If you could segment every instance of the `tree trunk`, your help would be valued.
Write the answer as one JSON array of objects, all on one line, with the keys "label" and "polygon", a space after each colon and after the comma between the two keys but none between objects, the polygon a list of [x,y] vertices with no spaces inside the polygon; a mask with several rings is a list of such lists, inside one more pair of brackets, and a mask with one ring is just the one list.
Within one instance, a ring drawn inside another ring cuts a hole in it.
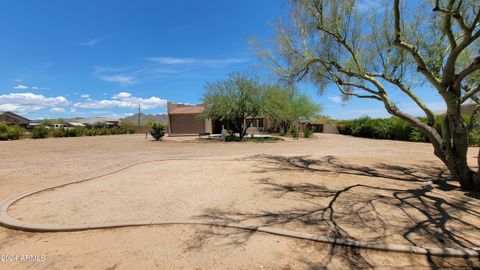
[{"label": "tree trunk", "polygon": [[474,191],[480,191],[480,182],[479,171],[475,172],[469,167],[467,157],[469,142],[469,134],[467,126],[460,111],[460,105],[457,98],[454,96],[444,95],[447,105],[447,111],[444,117],[442,125],[442,150],[444,158],[442,159],[452,175],[453,179],[458,180],[462,189]]},{"label": "tree trunk", "polygon": [[420,121],[418,118],[412,117],[402,112],[393,104],[387,100],[384,101],[385,107],[389,113],[406,121],[417,127],[427,137],[434,147],[434,153],[446,166],[449,170],[453,179],[459,181],[461,188],[465,190],[480,191],[480,173],[472,171],[468,165],[467,158],[467,153],[469,144],[468,139],[468,129],[462,116],[460,111],[460,107],[457,96],[452,93],[448,93],[443,96],[447,104],[447,111],[444,117],[442,125],[442,135],[438,134],[434,127],[431,127]]}]

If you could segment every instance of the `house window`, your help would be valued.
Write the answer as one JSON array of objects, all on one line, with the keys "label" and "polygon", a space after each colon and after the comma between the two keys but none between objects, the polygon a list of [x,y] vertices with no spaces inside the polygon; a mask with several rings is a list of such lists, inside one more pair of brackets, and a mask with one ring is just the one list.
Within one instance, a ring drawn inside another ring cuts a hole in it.
[{"label": "house window", "polygon": [[251,127],[257,127],[258,126],[257,123],[257,119],[252,119],[251,122]]},{"label": "house window", "polygon": [[264,126],[264,122],[263,124],[264,119],[262,118],[256,120],[258,120],[258,127],[259,127],[263,128]]}]

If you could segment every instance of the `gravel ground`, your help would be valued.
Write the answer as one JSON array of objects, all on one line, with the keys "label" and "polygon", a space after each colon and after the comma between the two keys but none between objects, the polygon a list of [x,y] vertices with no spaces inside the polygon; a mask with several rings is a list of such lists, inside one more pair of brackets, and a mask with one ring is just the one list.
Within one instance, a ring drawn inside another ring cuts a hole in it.
[{"label": "gravel ground", "polygon": [[[269,226],[324,235],[337,235],[358,240],[433,247],[480,247],[480,212],[473,206],[421,189],[423,181],[442,179],[447,176],[442,164],[435,159],[430,144],[363,139],[337,135],[321,134],[312,139],[290,140],[274,143],[240,143],[200,142],[192,138],[169,138],[159,143],[139,135],[69,138],[0,142],[0,199],[35,188],[106,174],[132,164],[139,164],[117,173],[47,191],[22,199],[11,208],[10,215],[24,221],[48,224],[98,224],[106,222],[139,221],[157,221],[181,219],[211,219]],[[0,255],[45,255],[47,260],[39,262],[0,262],[0,268],[35,269],[180,269],[327,269],[350,268],[360,269],[379,268],[472,268],[480,266],[479,259],[442,258],[353,249],[265,234],[222,228],[177,225],[130,228],[69,233],[26,233],[0,228]],[[434,183],[449,194],[479,198],[479,194],[461,192],[456,186],[456,182]],[[469,151],[470,162],[475,165],[477,148]]]}]

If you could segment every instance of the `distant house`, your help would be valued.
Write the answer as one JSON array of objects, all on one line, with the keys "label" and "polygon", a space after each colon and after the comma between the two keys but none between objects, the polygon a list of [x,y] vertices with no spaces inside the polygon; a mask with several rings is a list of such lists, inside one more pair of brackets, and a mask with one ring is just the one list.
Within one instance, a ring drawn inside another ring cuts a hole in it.
[{"label": "distant house", "polygon": [[10,112],[0,112],[0,122],[4,122],[9,125],[17,125],[26,128],[28,127],[31,121],[31,120],[17,114]]},{"label": "distant house", "polygon": [[106,126],[107,127],[114,127],[118,126],[120,120],[112,118],[96,117],[92,117],[94,118],[81,118],[75,119],[75,121],[74,122],[70,122],[71,125],[76,126],[81,126],[80,124],[87,127],[93,127],[97,124],[102,124]]},{"label": "distant house", "polygon": [[472,115],[478,106],[476,103],[468,103],[466,104],[462,104],[460,108],[462,115]]}]

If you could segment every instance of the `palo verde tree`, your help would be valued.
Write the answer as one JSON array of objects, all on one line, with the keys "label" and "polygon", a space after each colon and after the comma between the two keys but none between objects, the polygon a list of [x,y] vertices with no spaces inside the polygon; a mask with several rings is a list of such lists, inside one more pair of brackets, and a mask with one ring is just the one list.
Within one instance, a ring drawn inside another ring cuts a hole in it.
[{"label": "palo verde tree", "polygon": [[[460,106],[472,99],[477,99],[477,94],[480,90],[480,83],[478,79],[480,67],[480,2],[476,0],[457,0],[403,1],[399,0],[377,1],[375,9],[365,11],[364,6],[353,0],[297,0],[291,2],[291,10],[288,21],[279,23],[276,29],[277,33],[273,48],[269,49],[258,43],[259,53],[266,63],[288,81],[308,80],[323,89],[330,85],[338,89],[346,99],[353,97],[381,101],[387,112],[414,125],[426,136],[433,145],[434,153],[448,168],[453,178],[459,181],[463,189],[480,191],[480,173],[471,169],[467,164],[468,130],[460,111]],[[435,121],[433,112],[419,96],[419,91],[425,91],[442,97],[447,109],[443,117],[442,131],[438,132],[434,127]],[[428,119],[427,124],[398,107],[393,96],[400,92],[410,99],[424,114]]]},{"label": "palo verde tree", "polygon": [[296,88],[292,87],[284,87],[280,85],[268,85],[265,94],[265,114],[271,119],[275,121],[281,128],[284,135],[297,123],[299,119],[312,119],[320,113],[321,109],[320,105],[314,103],[309,96],[300,94]]},{"label": "palo verde tree", "polygon": [[242,141],[253,120],[263,114],[265,98],[264,100],[265,87],[257,79],[251,78],[241,74],[232,74],[227,80],[207,84],[203,99],[206,108],[204,113],[204,117],[228,122],[231,128],[234,133],[238,133]]}]

